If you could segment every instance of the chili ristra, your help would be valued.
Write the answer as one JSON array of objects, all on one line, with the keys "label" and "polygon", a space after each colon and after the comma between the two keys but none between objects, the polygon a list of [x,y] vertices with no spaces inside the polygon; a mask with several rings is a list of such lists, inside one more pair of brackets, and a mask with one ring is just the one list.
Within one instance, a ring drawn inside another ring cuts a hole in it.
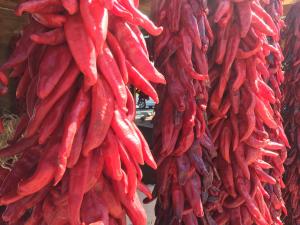
[{"label": "chili ristra", "polygon": [[199,220],[204,224],[215,224],[211,212],[220,206],[222,195],[219,188],[221,184],[215,168],[211,163],[216,153],[206,121],[206,110],[208,98],[208,60],[206,55],[208,47],[213,41],[214,37],[207,19],[207,7],[204,1],[184,1],[178,0],[170,1],[153,1],[153,16],[158,24],[164,27],[163,34],[153,39],[153,54],[155,63],[161,72],[166,76],[167,86],[156,86],[161,102],[157,107],[154,122],[154,155],[158,162],[157,181],[154,191],[155,198],[157,195],[156,210],[156,224],[160,225],[175,224],[184,224],[188,225],[197,224]]},{"label": "chili ristra", "polygon": [[134,124],[135,110],[135,103],[128,86],[133,85],[152,97],[158,103],[157,93],[150,82],[165,84],[165,78],[154,66],[150,60],[144,40],[139,29],[139,25],[153,35],[159,35],[162,31],[162,27],[157,27],[137,9],[138,1],[120,0],[111,1],[107,0],[92,1],[80,0],[28,0],[19,4],[16,11],[17,15],[29,13],[29,24],[25,26],[15,49],[6,62],[1,66],[0,81],[2,90],[7,83],[4,73],[9,72],[10,76],[19,80],[16,95],[25,106],[14,136],[7,147],[0,151],[0,157],[7,157],[19,154],[19,159],[12,167],[10,172],[1,174],[0,204],[7,209],[1,213],[3,222],[9,224],[70,224],[75,225],[86,224],[125,225],[127,214],[134,225],[146,225],[146,214],[137,195],[138,188],[151,199],[151,192],[141,183],[142,173],[139,165],[146,163],[154,169],[157,167],[148,145],[140,131]]},{"label": "chili ristra", "polygon": [[300,19],[299,14],[300,4],[296,3],[290,10],[285,19],[285,23],[289,25],[283,30],[282,39],[284,50],[283,52],[285,57],[284,65],[285,71],[285,78],[283,92],[284,102],[282,107],[285,130],[291,145],[285,165],[286,172],[285,173],[285,178],[286,188],[284,191],[284,199],[286,202],[288,214],[284,221],[287,224],[295,225],[300,223],[300,215],[299,192],[300,188],[299,185],[300,175],[299,164],[300,152],[299,148],[300,140],[299,99],[299,76],[298,72],[300,59],[299,49],[300,45],[300,29],[299,31]]},{"label": "chili ristra", "polygon": [[211,81],[208,109],[209,127],[211,131],[214,143],[217,148],[218,156],[214,162],[219,172],[222,183],[221,189],[226,192],[225,197],[220,209],[213,212],[213,217],[217,224],[282,224],[280,217],[282,212],[287,213],[280,189],[285,187],[282,178],[284,170],[283,166],[287,153],[288,141],[283,129],[282,119],[280,114],[281,100],[280,86],[283,81],[283,73],[280,66],[283,58],[278,42],[282,22],[277,23],[278,16],[273,19],[264,8],[273,7],[280,1],[273,1],[262,3],[258,1],[240,1],[223,0],[208,2],[211,15],[210,19],[216,39],[208,55],[210,59],[209,73]]}]

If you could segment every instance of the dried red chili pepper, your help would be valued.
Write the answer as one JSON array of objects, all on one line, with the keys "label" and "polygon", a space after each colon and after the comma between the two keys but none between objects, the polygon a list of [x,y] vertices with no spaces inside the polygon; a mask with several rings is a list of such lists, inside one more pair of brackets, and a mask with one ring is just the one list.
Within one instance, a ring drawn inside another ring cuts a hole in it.
[{"label": "dried red chili pepper", "polygon": [[[153,168],[157,167],[145,138],[134,123],[135,111],[135,102],[128,86],[128,76],[132,85],[141,89],[158,101],[157,94],[150,82],[165,83],[163,75],[156,70],[149,58],[145,42],[138,26],[141,26],[156,36],[162,32],[162,27],[157,27],[137,9],[138,2],[109,0],[92,1],[62,0],[28,0],[19,4],[17,14],[28,12],[30,19],[8,61],[1,67],[0,80],[2,94],[7,90],[6,71],[13,69],[9,76],[20,78],[16,94],[24,106],[21,112],[23,116],[13,137],[8,146],[1,151],[0,156],[5,157],[19,154],[18,160],[1,184],[0,204],[7,207],[6,213],[1,212],[3,219],[11,224],[100,224],[126,225],[126,213],[135,225],[146,225],[146,215],[137,196],[137,190],[141,190],[151,199],[151,193],[141,182],[143,174],[139,166],[145,162]],[[125,28],[125,36],[117,28]],[[142,61],[137,63],[136,56]],[[38,194],[44,192],[43,197]]]}]

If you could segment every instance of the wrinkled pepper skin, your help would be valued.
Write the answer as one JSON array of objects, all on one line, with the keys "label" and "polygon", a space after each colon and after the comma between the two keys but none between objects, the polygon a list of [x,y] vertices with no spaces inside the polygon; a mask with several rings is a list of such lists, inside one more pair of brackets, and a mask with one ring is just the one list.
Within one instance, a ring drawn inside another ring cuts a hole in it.
[{"label": "wrinkled pepper skin", "polygon": [[[260,2],[223,0],[225,1],[208,1],[208,8],[213,11],[212,19],[215,27],[216,41],[208,51],[208,56],[212,61],[209,68],[209,74],[211,78],[211,88],[209,93],[208,116],[209,126],[218,155],[214,162],[220,177],[221,189],[225,191],[223,199],[217,208],[212,209],[213,217],[218,224],[284,224],[279,217],[287,211],[282,200],[279,204],[273,196],[277,196],[282,199],[281,187],[284,187],[282,169],[289,144],[283,131],[281,111],[282,94],[280,88],[283,81],[281,67],[283,58],[278,41],[278,36],[283,24],[280,18],[280,1]],[[269,10],[273,7],[277,7],[275,11]]]},{"label": "wrinkled pepper skin", "polygon": [[[285,18],[285,23],[290,25],[283,29],[282,36],[282,40],[286,43],[282,44],[284,48],[283,53],[285,58],[284,62],[286,66],[285,71],[285,78],[283,88],[283,95],[284,101],[282,107],[283,120],[287,137],[291,147],[288,151],[286,155],[281,154],[281,158],[275,160],[276,162],[287,156],[285,163],[285,174],[284,181],[286,184],[284,191],[283,198],[279,198],[275,193],[273,199],[277,199],[276,201],[279,208],[285,201],[287,214],[284,220],[285,224],[295,225],[300,222],[300,216],[299,212],[300,208],[299,199],[299,185],[300,174],[299,165],[300,145],[299,100],[299,76],[297,72],[299,65],[299,43],[300,38],[299,31],[299,24],[300,20],[297,12],[300,7],[299,3],[295,3]],[[282,170],[283,168],[278,162],[275,166]]]},{"label": "wrinkled pepper skin", "polygon": [[[156,183],[153,193],[153,198],[157,198],[155,210],[156,218],[155,224],[160,225],[172,224],[177,225],[195,225],[199,222],[205,224],[216,224],[211,211],[221,206],[221,192],[219,188],[217,168],[215,167],[216,163],[212,163],[217,154],[205,119],[208,99],[208,71],[209,65],[207,55],[208,48],[213,38],[212,30],[207,18],[207,6],[204,1],[164,1],[154,0],[152,14],[158,26],[163,26],[164,30],[161,35],[153,39],[153,43],[151,51],[154,56],[154,61],[159,71],[165,75],[166,86],[157,86],[155,90],[160,101],[155,110],[153,138],[153,149],[158,168]],[[155,94],[144,81],[138,79],[138,74],[132,72],[141,72],[138,66],[131,60],[127,63],[130,83],[140,82],[141,90],[154,99]],[[152,200],[148,197],[147,202]]]}]

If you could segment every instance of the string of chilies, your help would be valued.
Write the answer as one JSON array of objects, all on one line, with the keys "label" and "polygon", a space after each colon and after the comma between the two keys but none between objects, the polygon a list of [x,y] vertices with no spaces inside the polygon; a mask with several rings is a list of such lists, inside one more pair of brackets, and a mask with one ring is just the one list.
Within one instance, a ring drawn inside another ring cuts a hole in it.
[{"label": "string of chilies", "polygon": [[208,109],[209,115],[209,127],[212,133],[213,140],[218,149],[218,156],[214,163],[217,167],[223,184],[222,189],[226,191],[226,196],[221,204],[223,209],[215,211],[214,218],[218,224],[266,224],[282,224],[280,217],[282,212],[286,212],[280,189],[284,187],[282,176],[284,171],[283,163],[286,158],[286,146],[290,146],[284,133],[280,113],[280,94],[279,86],[283,80],[283,74],[279,65],[283,58],[278,45],[279,31],[271,17],[264,9],[259,1],[235,1],[226,0],[222,1],[209,1],[210,20],[216,35],[216,40],[209,54],[209,71],[211,82],[211,90]]},{"label": "string of chilies", "polygon": [[[7,93],[8,89],[8,81],[7,76],[4,72],[0,70],[0,96],[1,96]],[[0,119],[0,134],[4,132],[4,125],[2,119]]]},{"label": "string of chilies", "polygon": [[300,224],[300,197],[299,199],[300,188],[299,184],[300,180],[300,126],[300,122],[298,121],[299,115],[300,98],[299,91],[299,83],[300,37],[300,18],[299,14],[300,6],[300,2],[291,7],[284,21],[289,25],[283,30],[282,39],[284,50],[285,62],[284,60],[285,74],[285,79],[283,91],[284,102],[283,107],[283,113],[285,129],[292,148],[289,151],[287,160],[285,162],[286,169],[285,176],[285,182],[287,185],[284,191],[284,197],[287,207],[288,215],[285,219],[285,224],[295,225]]},{"label": "string of chilies", "polygon": [[214,37],[206,16],[207,12],[206,1],[198,1],[176,0],[171,2],[158,0],[153,2],[153,8],[152,15],[158,25],[164,26],[164,30],[161,35],[153,40],[153,52],[155,64],[166,77],[167,85],[157,87],[161,103],[157,106],[154,127],[154,154],[159,165],[157,173],[157,183],[154,190],[154,194],[157,199],[155,210],[157,225],[182,224],[189,225],[204,224],[215,224],[211,215],[212,210],[220,207],[220,181],[217,176],[216,170],[211,160],[217,156],[206,123],[206,106],[208,98],[208,64],[206,54],[209,44],[213,42]]},{"label": "string of chilies", "polygon": [[7,207],[1,215],[6,224],[56,225],[63,224],[79,225],[83,224],[126,225],[126,213],[134,225],[146,225],[146,214],[136,194],[138,188],[151,199],[151,194],[141,182],[142,172],[139,165],[146,163],[155,169],[156,165],[144,137],[134,123],[135,113],[135,102],[127,86],[133,85],[152,97],[158,103],[157,95],[150,82],[165,83],[164,77],[157,71],[149,60],[146,45],[138,26],[142,27],[152,35],[159,35],[162,31],[162,27],[156,27],[147,17],[137,10],[138,1],[119,0],[30,0],[21,2],[16,11],[16,15],[29,14],[29,24],[25,26],[15,49],[1,69],[9,73],[10,77],[19,79],[16,93],[16,97],[25,103],[26,108],[22,115],[14,136],[7,147],[0,151],[0,157],[8,157],[18,154],[19,158],[5,177],[0,188],[0,205]]},{"label": "string of chilies", "polygon": [[[268,70],[269,74],[269,78],[265,78],[264,80],[273,90],[275,95],[276,101],[273,106],[275,120],[283,124],[283,120],[281,114],[282,105],[283,97],[281,91],[281,87],[284,80],[282,68],[282,64],[284,59],[280,45],[279,41],[280,37],[268,36],[267,38],[270,45],[270,54],[266,58],[266,63]],[[276,184],[272,186],[266,186],[267,193],[271,196],[266,201],[269,207],[273,217],[278,217],[286,215],[287,213],[286,209],[279,207],[279,203],[275,200],[278,199],[281,203],[283,200],[281,188],[284,187],[284,184],[276,183]],[[281,19],[283,15],[283,2],[280,0],[272,0],[268,2],[261,2],[262,6],[271,17],[274,22],[276,29],[276,33],[280,34],[281,29],[284,27],[284,21]],[[269,174],[279,179],[283,176],[284,170],[283,160],[277,160],[276,163],[273,159],[276,165],[273,169],[269,171]],[[283,143],[277,136],[277,134],[275,130],[269,132],[270,136],[272,136],[273,140]],[[282,152],[282,158],[285,159],[287,152]],[[281,213],[284,212],[284,215]]]}]

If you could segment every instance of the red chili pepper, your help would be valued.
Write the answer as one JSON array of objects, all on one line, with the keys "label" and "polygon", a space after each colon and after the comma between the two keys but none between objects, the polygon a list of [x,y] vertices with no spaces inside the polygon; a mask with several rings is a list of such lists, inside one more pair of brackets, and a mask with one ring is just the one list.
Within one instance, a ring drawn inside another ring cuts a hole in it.
[{"label": "red chili pepper", "polygon": [[44,30],[44,27],[34,21],[30,21],[32,22],[23,29],[23,34],[21,38],[18,42],[18,44],[9,58],[1,67],[2,69],[6,69],[11,68],[25,61],[33,50],[36,45],[35,43],[30,40],[30,35],[36,33],[36,32],[40,32]]},{"label": "red chili pepper", "polygon": [[108,130],[106,137],[106,138],[100,148],[103,153],[105,167],[104,165],[104,171],[108,177],[112,178],[114,180],[118,181],[122,179],[121,166],[120,155],[118,150],[119,146],[114,133],[110,130]]},{"label": "red chili pepper", "polygon": [[152,35],[156,36],[160,35],[163,30],[163,28],[161,27],[157,27],[143,14],[130,2],[132,1],[121,1],[118,3],[116,0],[115,4],[120,4],[134,16],[133,19],[135,23],[136,24],[141,26],[148,32]]},{"label": "red chili pepper", "polygon": [[127,84],[128,82],[128,73],[126,65],[126,58],[124,53],[120,45],[120,44],[113,34],[108,31],[107,34],[107,42],[116,60],[123,78],[124,83]]},{"label": "red chili pepper", "polygon": [[104,204],[104,202],[102,199],[101,195],[96,192],[97,191],[92,190],[85,195],[84,198],[81,210],[81,219],[82,217],[83,224],[109,224],[109,216],[108,211]]},{"label": "red chili pepper", "polygon": [[19,82],[16,90],[16,98],[24,98],[27,90],[27,88],[31,80],[30,77],[29,72],[27,67]]},{"label": "red chili pepper", "polygon": [[127,176],[128,182],[127,198],[133,201],[137,186],[137,172],[135,168],[135,166],[131,159],[133,158],[126,152],[126,150],[123,145],[119,140],[118,146],[119,152],[121,159],[122,163],[124,164]]},{"label": "red chili pepper", "polygon": [[75,0],[61,0],[61,2],[63,6],[67,11],[70,15],[72,15],[76,14],[79,10],[78,2]]},{"label": "red chili pepper", "polygon": [[47,48],[47,46],[43,45],[38,45],[34,47],[34,48],[28,57],[28,64],[27,62],[29,74],[32,79],[38,75],[39,66],[45,52]]},{"label": "red chili pepper", "polygon": [[65,94],[53,107],[49,113],[48,113],[43,122],[41,126],[39,137],[39,141],[38,139],[39,144],[44,144],[58,127],[60,127],[60,124],[62,120],[64,114],[64,110],[69,106],[70,106],[70,99],[74,97],[74,93],[75,92],[71,91],[70,92]]},{"label": "red chili pepper", "polygon": [[148,145],[148,143],[144,137],[142,133],[134,123],[133,125],[135,130],[141,142],[142,146],[143,157],[147,165],[151,167],[153,169],[157,169],[157,165],[153,157],[150,149]]},{"label": "red chili pepper", "polygon": [[63,11],[60,9],[62,9],[61,2],[58,0],[32,0],[21,3],[16,10],[16,15],[21,16],[24,12],[31,13],[50,13],[59,11]]},{"label": "red chili pepper", "polygon": [[25,211],[33,207],[45,198],[46,195],[49,190],[48,187],[46,187],[37,193],[33,195],[28,196],[22,199],[7,206],[7,207],[2,215],[3,220],[7,222],[13,223],[13,222],[18,220],[27,212]]},{"label": "red chili pepper", "polygon": [[60,98],[71,88],[79,74],[79,71],[76,65],[72,63],[69,67],[68,69],[63,76],[63,79],[57,84],[57,88],[56,91],[50,94],[45,101],[39,102],[40,103],[35,106],[35,114],[31,117],[27,128],[25,132],[25,137],[29,137],[33,135],[37,130],[40,126],[49,111]]},{"label": "red chili pepper", "polygon": [[113,106],[114,102],[112,94],[110,88],[106,82],[103,78],[99,78],[96,85],[92,87],[91,94],[92,99],[91,100],[91,110],[89,124],[87,132],[85,138],[83,146],[83,155],[87,156],[92,150],[100,146],[102,142],[103,142],[112,120],[114,107]]},{"label": "red chili pepper", "polygon": [[146,214],[144,210],[139,201],[138,196],[137,194],[134,195],[134,199],[133,200],[129,200],[123,192],[119,185],[118,185],[116,181],[112,183],[114,184],[113,185],[114,189],[119,195],[121,202],[126,210],[127,213],[133,225],[146,225],[147,221],[146,220]]},{"label": "red chili pepper", "polygon": [[73,168],[77,163],[80,158],[82,150],[83,142],[84,144],[84,139],[86,135],[87,127],[87,122],[83,122],[83,123],[80,127],[74,138],[71,151],[68,160],[67,164],[67,168]]},{"label": "red chili pepper", "polygon": [[135,132],[130,125],[130,124],[125,117],[124,113],[117,108],[115,108],[114,113],[114,115],[112,121],[111,126],[113,130],[117,136],[123,142],[127,149],[130,153],[130,156],[139,163],[142,164],[144,163],[142,151],[142,148],[140,140]]},{"label": "red chili pepper", "polygon": [[108,25],[108,12],[106,8],[102,6],[100,2],[94,0],[90,1],[86,0],[80,0],[80,11],[83,22],[87,31],[87,32],[93,41],[97,52],[97,54],[101,53],[106,38]]},{"label": "red chili pepper", "polygon": [[27,61],[26,63],[24,62],[22,63],[21,63],[17,65],[13,68],[13,70],[9,75],[10,78],[14,78],[19,77],[24,74],[24,70],[25,72],[27,65]]},{"label": "red chili pepper", "polygon": [[35,13],[31,15],[37,22],[48,28],[58,28],[63,26],[67,19],[66,20],[66,16],[58,14],[54,14],[48,13],[50,14],[43,14]]},{"label": "red chili pepper", "polygon": [[28,148],[32,147],[36,142],[37,140],[37,136],[33,136],[29,138],[23,138],[21,139],[13,145],[2,149],[0,153],[0,157],[7,157],[12,156],[17,154],[22,153]]},{"label": "red chili pepper", "polygon": [[92,158],[92,154],[91,154],[87,157],[82,157],[78,162],[72,169],[70,172],[69,190],[68,193],[68,212],[69,220],[72,225],[77,225],[81,224],[80,213],[80,208],[81,208],[85,192],[85,190],[87,186],[89,169]]},{"label": "red chili pepper", "polygon": [[58,143],[54,145],[49,147],[46,152],[42,155],[41,159],[33,175],[27,179],[24,180],[18,183],[17,193],[21,195],[22,196],[26,196],[34,193],[40,190],[51,182],[54,177],[56,168],[55,163],[57,154],[59,147]]},{"label": "red chili pepper", "polygon": [[59,45],[64,43],[65,41],[65,36],[64,32],[62,28],[57,28],[53,30],[51,30],[51,31],[38,34],[33,34],[30,36],[31,40],[39,44],[52,45]]},{"label": "red chili pepper", "polygon": [[103,53],[98,56],[97,60],[97,64],[99,69],[112,90],[115,97],[116,101],[121,109],[125,109],[126,107],[127,97],[125,85],[121,74],[113,55],[112,54],[112,53],[105,42],[103,49]]},{"label": "red chili pepper", "polygon": [[57,184],[61,179],[65,172],[67,163],[67,159],[69,158],[72,147],[73,141],[74,143],[74,138],[84,120],[89,112],[90,103],[89,92],[84,92],[84,90],[80,89],[72,106],[69,114],[64,124],[64,129],[61,144],[58,151],[58,166],[57,171],[55,177],[55,184]]},{"label": "red chili pepper", "polygon": [[[58,46],[48,47],[41,61],[41,63],[39,69],[39,75],[37,94],[41,99],[45,99],[53,90],[67,69],[71,61],[71,54],[68,49],[66,45],[60,45]],[[55,58],[59,61],[53,61],[53,58]]]},{"label": "red chili pepper", "polygon": [[95,187],[97,188],[99,187],[102,198],[109,212],[114,218],[121,219],[125,213],[123,209],[119,199],[118,198],[114,193],[112,185],[103,177],[101,177],[99,181],[99,183],[104,183]]},{"label": "red chili pepper", "polygon": [[80,70],[81,70],[85,77],[86,84],[85,89],[93,85],[97,82],[97,75],[96,56],[96,52],[95,47],[92,41],[89,37],[85,30],[83,22],[79,15],[75,15],[73,16],[69,16],[65,24],[64,28],[67,42],[71,52]]},{"label": "red chili pepper", "polygon": [[119,22],[114,22],[115,34],[118,40],[122,43],[123,43],[122,48],[129,60],[132,64],[147,80],[158,83],[165,83],[165,80],[162,74],[157,71],[147,58],[139,42],[135,38],[137,37],[136,36],[131,29],[128,24],[124,24]]}]

